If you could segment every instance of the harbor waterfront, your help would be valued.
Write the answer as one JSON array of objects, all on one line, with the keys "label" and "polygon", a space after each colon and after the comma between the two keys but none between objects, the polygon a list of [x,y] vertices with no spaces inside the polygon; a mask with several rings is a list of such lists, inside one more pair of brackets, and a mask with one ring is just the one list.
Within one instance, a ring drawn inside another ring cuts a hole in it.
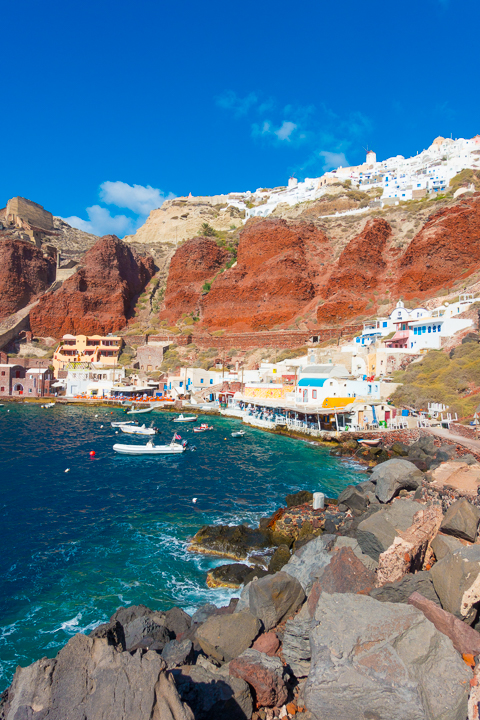
[{"label": "harbor waterfront", "polygon": [[209,601],[222,604],[239,591],[207,588],[206,572],[226,560],[188,552],[188,540],[204,524],[254,523],[284,504],[285,494],[302,489],[337,495],[345,486],[362,478],[355,462],[329,457],[327,447],[246,427],[242,440],[231,439],[231,432],[241,427],[239,421],[224,417],[208,417],[214,431],[196,435],[190,425],[173,424],[174,414],[155,411],[148,416],[160,430],[154,442],[169,442],[174,430],[196,448],[177,456],[145,457],[116,455],[112,448],[122,434],[109,423],[126,418],[120,408],[61,405],[46,410],[35,404],[8,403],[0,409],[0,427],[3,449],[1,465],[0,614],[0,690],[8,686],[17,665],[25,666],[43,656],[53,657],[73,634],[87,631],[107,620],[120,605],[143,603],[153,608],[166,609],[176,604],[191,612],[199,605]]}]

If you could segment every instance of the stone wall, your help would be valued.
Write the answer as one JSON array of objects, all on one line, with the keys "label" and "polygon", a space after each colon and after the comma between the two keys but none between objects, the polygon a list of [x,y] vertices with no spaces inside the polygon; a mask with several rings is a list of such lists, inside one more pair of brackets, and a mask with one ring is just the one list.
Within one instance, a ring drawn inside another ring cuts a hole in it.
[{"label": "stone wall", "polygon": [[320,328],[314,331],[310,330],[286,330],[244,333],[230,333],[219,336],[207,335],[193,335],[193,341],[199,348],[208,348],[212,347],[223,350],[234,348],[241,350],[250,350],[258,348],[293,349],[308,343],[312,337],[316,338],[314,344],[329,340],[350,336],[363,330],[363,325],[349,325],[339,328]]},{"label": "stone wall", "polygon": [[462,425],[458,423],[451,423],[449,429],[451,433],[470,439],[475,440],[476,438],[475,427]]},{"label": "stone wall", "polygon": [[[167,342],[181,346],[185,346],[191,344],[192,340],[192,335],[177,335],[170,333],[171,334],[167,334],[157,335],[148,335],[148,342]],[[207,347],[212,347],[215,345],[211,344],[211,345]],[[195,340],[196,343],[196,337]]]},{"label": "stone wall", "polygon": [[163,361],[164,354],[168,347],[169,346],[161,346],[143,345],[137,348],[137,353],[136,355],[140,370],[148,372],[151,371],[159,370]]},{"label": "stone wall", "polygon": [[53,220],[53,215],[47,211],[40,205],[34,202],[21,197],[14,197],[7,202],[6,215],[7,222],[11,222],[17,225],[17,219],[23,220],[30,225],[48,231],[54,229]]}]

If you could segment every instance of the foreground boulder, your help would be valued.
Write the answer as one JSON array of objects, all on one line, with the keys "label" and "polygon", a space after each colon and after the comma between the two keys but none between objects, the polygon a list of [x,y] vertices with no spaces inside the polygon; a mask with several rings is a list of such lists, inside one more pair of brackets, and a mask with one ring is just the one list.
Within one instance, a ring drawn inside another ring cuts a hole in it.
[{"label": "foreground boulder", "polygon": [[387,507],[382,508],[359,523],[357,531],[357,540],[363,552],[378,562],[380,554],[389,548],[392,544],[399,531],[405,531],[412,525],[414,516],[421,506],[412,500],[399,499]]},{"label": "foreground boulder", "polygon": [[292,556],[287,564],[283,567],[283,572],[298,580],[307,594],[320,572],[325,566],[329,564],[331,557],[330,551],[337,537],[333,535],[325,534],[298,548]]},{"label": "foreground boulder", "polygon": [[[279,572],[274,575],[262,578],[249,584],[243,591],[237,609],[246,607],[254,617],[261,621],[266,632],[295,613],[305,600],[305,594],[300,583],[285,572]],[[236,617],[242,613],[238,612],[232,617]]]},{"label": "foreground boulder", "polygon": [[314,615],[316,605],[322,592],[333,593],[350,593],[369,594],[375,583],[375,574],[364,566],[360,560],[355,556],[352,549],[348,547],[332,550],[332,558],[330,562],[321,572],[318,578],[313,585],[307,601],[310,616]]},{"label": "foreground boulder", "polygon": [[382,602],[403,603],[407,603],[412,593],[418,593],[440,606],[439,598],[435,591],[432,578],[430,571],[421,571],[417,573],[405,575],[401,580],[390,583],[386,583],[380,587],[373,589],[370,593],[371,597]]},{"label": "foreground boulder", "polygon": [[423,477],[423,473],[411,462],[402,458],[394,458],[378,465],[374,470],[371,476],[371,481],[376,484],[375,494],[379,501],[383,503],[387,503],[398,494],[401,489],[414,490],[421,484]]},{"label": "foreground boulder", "polygon": [[431,572],[435,590],[440,599],[443,608],[470,625],[475,621],[477,610],[476,604],[480,601],[480,545],[474,545],[460,549],[452,554],[447,555],[432,567]]},{"label": "foreground boulder", "polygon": [[337,720],[351,720],[357,718],[377,720],[461,720],[466,716],[469,681],[473,675],[455,650],[449,638],[442,634],[417,609],[407,605],[380,603],[367,595],[325,594],[320,598],[315,615],[316,626],[311,631],[312,664],[305,691],[307,709],[319,720],[330,718]]},{"label": "foreground boulder", "polygon": [[480,519],[480,510],[475,506],[468,502],[467,498],[461,498],[449,507],[441,524],[440,528],[443,533],[472,542],[476,541],[475,540]]},{"label": "foreground boulder", "polygon": [[228,662],[239,655],[245,650],[250,647],[261,631],[262,625],[259,619],[249,611],[245,610],[231,615],[212,616],[197,630],[196,637],[202,649],[206,655],[221,663]]},{"label": "foreground boulder", "polygon": [[18,668],[1,710],[3,720],[82,720],[104,720],[109,717],[118,720],[193,720],[193,714],[189,707],[180,700],[174,681],[164,674],[165,664],[156,652],[137,652],[133,655],[115,648],[104,638],[93,638],[78,634],[71,639],[59,652],[55,660],[44,658],[26,668]]},{"label": "foreground boulder", "polygon": [[310,671],[311,653],[309,636],[311,627],[311,618],[306,603],[297,614],[286,622],[282,648],[282,653],[288,667],[293,673],[297,679],[307,677]]},{"label": "foreground boulder", "polygon": [[254,688],[256,699],[258,705],[270,707],[283,705],[286,701],[288,696],[285,671],[281,661],[278,657],[270,657],[263,653],[250,648],[230,663],[229,669],[230,675],[241,678]]}]

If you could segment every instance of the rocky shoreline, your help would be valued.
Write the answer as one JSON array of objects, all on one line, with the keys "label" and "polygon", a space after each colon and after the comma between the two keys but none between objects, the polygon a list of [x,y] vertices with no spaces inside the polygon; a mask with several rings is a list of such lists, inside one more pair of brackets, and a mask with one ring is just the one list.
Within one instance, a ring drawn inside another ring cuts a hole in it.
[{"label": "rocky shoreline", "polygon": [[363,447],[350,440],[332,449],[334,455],[354,458],[366,467],[365,479],[326,502],[322,510],[313,509],[311,493],[304,491],[286,497],[286,505],[257,526],[203,526],[192,539],[189,549],[236,560],[209,572],[207,585],[239,588],[239,597],[224,608],[206,604],[190,616],[178,607],[163,613],[141,605],[121,608],[88,636],[76,634],[53,659],[42,659],[25,668],[18,668],[11,685],[0,698],[0,720],[148,720],[237,719],[270,720],[294,717],[300,719],[445,720],[478,720],[480,705],[480,542],[477,535],[480,518],[480,465],[473,456],[426,436],[409,445],[398,441],[387,447]]}]

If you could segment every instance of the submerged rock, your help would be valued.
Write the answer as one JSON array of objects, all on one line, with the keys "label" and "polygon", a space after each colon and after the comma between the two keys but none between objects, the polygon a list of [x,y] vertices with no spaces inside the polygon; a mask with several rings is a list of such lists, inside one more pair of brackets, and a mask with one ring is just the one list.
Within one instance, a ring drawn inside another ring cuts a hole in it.
[{"label": "submerged rock", "polygon": [[207,575],[207,585],[212,588],[221,587],[238,588],[242,586],[245,581],[245,578],[252,572],[252,568],[246,564],[238,563],[233,563],[219,566],[209,571]]}]

